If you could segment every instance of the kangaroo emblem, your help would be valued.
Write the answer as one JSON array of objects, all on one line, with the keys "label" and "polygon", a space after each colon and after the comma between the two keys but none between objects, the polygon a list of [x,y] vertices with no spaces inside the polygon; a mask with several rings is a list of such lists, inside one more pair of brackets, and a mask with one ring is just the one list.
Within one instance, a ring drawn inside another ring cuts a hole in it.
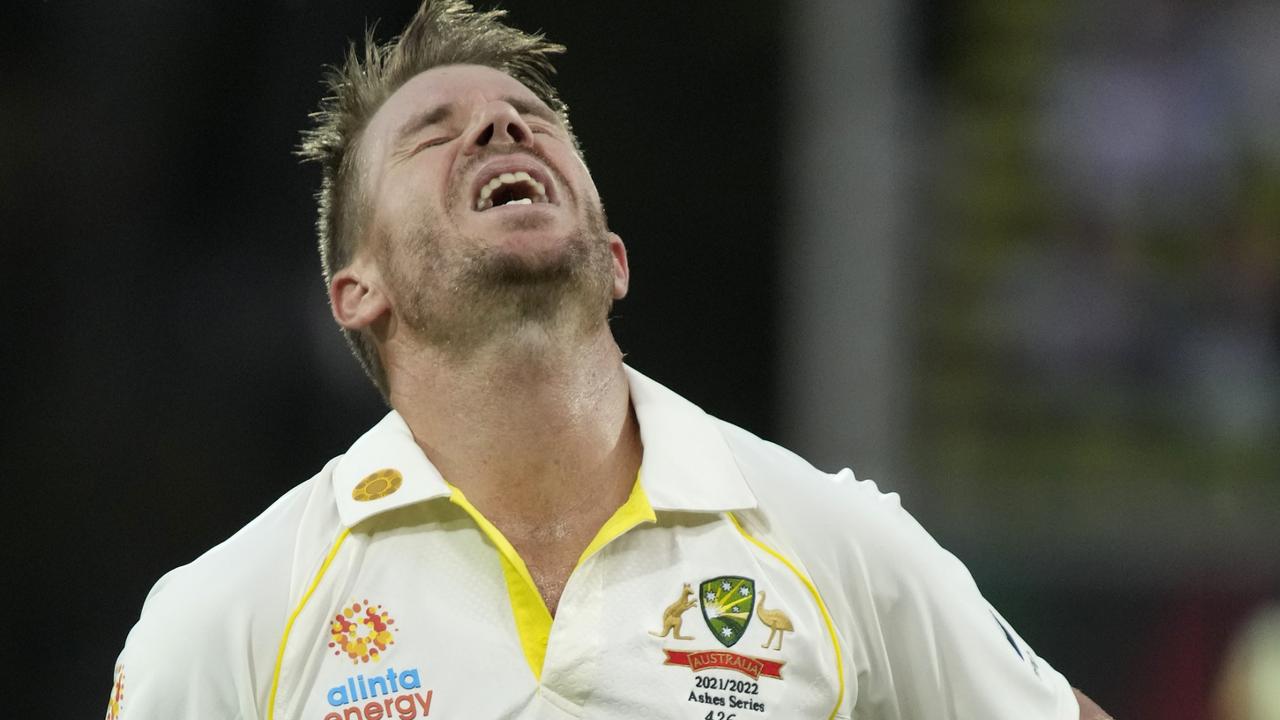
[{"label": "kangaroo emblem", "polygon": [[689,583],[684,583],[680,599],[670,605],[663,611],[663,624],[661,633],[649,631],[651,635],[658,637],[666,637],[669,633],[674,633],[674,639],[681,640],[693,640],[692,636],[685,636],[681,634],[683,613],[692,608],[697,603],[693,598],[694,594]]}]

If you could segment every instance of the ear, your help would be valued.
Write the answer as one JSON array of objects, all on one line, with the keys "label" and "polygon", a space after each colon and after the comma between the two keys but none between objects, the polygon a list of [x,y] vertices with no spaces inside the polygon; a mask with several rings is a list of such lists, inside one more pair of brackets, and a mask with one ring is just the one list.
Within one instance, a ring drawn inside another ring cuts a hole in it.
[{"label": "ear", "polygon": [[608,241],[614,262],[614,268],[613,299],[618,300],[626,296],[629,286],[629,268],[626,248],[621,239],[616,233],[608,232]]},{"label": "ear", "polygon": [[390,310],[390,302],[382,288],[376,265],[361,258],[357,259],[334,274],[329,283],[329,294],[332,314],[337,323],[347,330],[358,331],[370,326]]}]

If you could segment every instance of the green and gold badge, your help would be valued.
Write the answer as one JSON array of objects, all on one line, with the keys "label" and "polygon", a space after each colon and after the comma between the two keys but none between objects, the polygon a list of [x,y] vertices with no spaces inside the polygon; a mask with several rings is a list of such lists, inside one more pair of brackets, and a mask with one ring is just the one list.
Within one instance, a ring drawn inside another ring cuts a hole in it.
[{"label": "green and gold badge", "polygon": [[748,578],[733,576],[722,576],[702,582],[699,589],[699,599],[703,617],[712,633],[719,642],[726,647],[731,647],[741,639],[752,617],[755,601],[755,590],[754,581]]}]

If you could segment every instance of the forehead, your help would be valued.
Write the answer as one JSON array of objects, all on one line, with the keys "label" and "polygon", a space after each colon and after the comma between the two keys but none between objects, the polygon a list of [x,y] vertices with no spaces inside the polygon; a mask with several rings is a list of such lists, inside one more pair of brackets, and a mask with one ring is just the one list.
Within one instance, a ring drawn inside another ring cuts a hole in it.
[{"label": "forehead", "polygon": [[476,105],[503,98],[516,98],[545,107],[544,103],[527,87],[502,71],[485,66],[473,65],[449,65],[430,69],[415,76],[405,83],[388,98],[373,116],[367,129],[369,138],[385,138],[405,122],[425,109],[452,104],[465,116],[470,105]]}]

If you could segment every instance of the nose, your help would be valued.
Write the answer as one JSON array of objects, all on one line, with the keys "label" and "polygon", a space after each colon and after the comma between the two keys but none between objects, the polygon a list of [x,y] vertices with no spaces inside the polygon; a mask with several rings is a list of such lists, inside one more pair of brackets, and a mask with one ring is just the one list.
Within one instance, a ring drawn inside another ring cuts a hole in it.
[{"label": "nose", "polygon": [[469,133],[465,147],[466,154],[474,154],[489,146],[514,145],[532,145],[532,132],[519,113],[508,102],[496,101],[489,103],[480,109],[475,122]]}]

